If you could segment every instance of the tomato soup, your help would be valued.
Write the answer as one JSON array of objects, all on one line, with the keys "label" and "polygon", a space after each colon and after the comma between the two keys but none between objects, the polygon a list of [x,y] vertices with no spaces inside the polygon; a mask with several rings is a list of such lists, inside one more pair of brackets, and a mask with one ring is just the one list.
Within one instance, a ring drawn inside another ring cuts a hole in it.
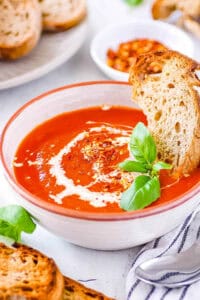
[{"label": "tomato soup", "polygon": [[[16,153],[13,163],[16,179],[27,190],[44,201],[67,208],[79,211],[113,213],[122,211],[119,205],[122,192],[128,188],[138,174],[132,173],[124,172],[117,167],[119,163],[130,157],[130,154],[128,145],[133,127],[140,121],[146,123],[146,118],[140,110],[126,107],[110,107],[105,105],[101,107],[92,107],[61,114],[45,122],[37,127],[21,142]],[[196,184],[197,184],[200,178],[200,171],[198,168],[191,176],[175,181],[169,177],[167,172],[163,172],[160,177],[161,181],[161,197],[151,205],[155,206],[161,203],[173,201],[174,198],[187,191]]]}]

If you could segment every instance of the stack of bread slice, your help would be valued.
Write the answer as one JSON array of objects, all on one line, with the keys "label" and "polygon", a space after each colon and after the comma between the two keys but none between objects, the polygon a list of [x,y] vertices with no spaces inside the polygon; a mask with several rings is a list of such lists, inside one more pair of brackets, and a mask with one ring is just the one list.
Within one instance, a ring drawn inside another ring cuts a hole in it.
[{"label": "stack of bread slice", "polygon": [[81,21],[83,20],[86,15],[86,4],[85,0],[39,0],[40,5],[42,12],[43,30],[48,31],[62,31],[72,27],[76,25]]},{"label": "stack of bread slice", "polygon": [[12,59],[16,59],[25,55],[29,53],[37,44],[39,40],[41,33],[41,12],[40,7],[37,0],[22,1],[14,0],[2,0],[0,3],[0,58]]},{"label": "stack of bread slice", "polygon": [[181,11],[182,15],[179,20],[178,23],[180,25],[197,36],[200,37],[200,1],[198,0],[155,0],[152,7],[152,15],[154,19],[163,19],[168,18],[171,14],[173,12],[177,10]]},{"label": "stack of bread slice", "polygon": [[175,177],[186,176],[199,166],[200,160],[200,99],[198,90],[200,86],[200,81],[197,76],[197,71],[200,70],[200,65],[193,60],[175,51],[166,51],[164,52],[151,53],[139,56],[130,71],[130,81],[133,91],[133,101],[137,102],[147,117],[148,122],[148,126],[155,140],[158,151],[158,158],[172,164],[173,168],[172,172]]},{"label": "stack of bread slice", "polygon": [[78,299],[87,300],[111,300],[111,299],[100,293],[88,288],[77,282],[67,277],[64,277],[60,272],[54,261],[38,251],[24,245],[15,244],[12,246],[7,246],[4,244],[0,243],[0,299],[37,300],[80,300]]},{"label": "stack of bread slice", "polygon": [[43,31],[63,31],[76,25],[83,20],[86,15],[86,0],[20,0],[22,1],[14,0],[0,0],[0,58],[9,59],[17,59],[26,55],[37,45],[42,32]]}]

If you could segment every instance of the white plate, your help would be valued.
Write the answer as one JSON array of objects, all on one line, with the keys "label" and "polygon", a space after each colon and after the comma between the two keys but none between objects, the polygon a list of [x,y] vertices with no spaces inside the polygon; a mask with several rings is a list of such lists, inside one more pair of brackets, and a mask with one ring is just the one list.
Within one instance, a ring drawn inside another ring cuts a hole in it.
[{"label": "white plate", "polygon": [[41,39],[39,43],[33,51],[27,56],[23,58],[16,61],[0,61],[0,90],[13,87],[30,81],[40,77],[44,75],[57,67],[66,61],[76,53],[81,46],[85,39],[87,30],[87,21],[84,21],[79,25],[64,32],[60,33],[47,33],[43,34]]}]

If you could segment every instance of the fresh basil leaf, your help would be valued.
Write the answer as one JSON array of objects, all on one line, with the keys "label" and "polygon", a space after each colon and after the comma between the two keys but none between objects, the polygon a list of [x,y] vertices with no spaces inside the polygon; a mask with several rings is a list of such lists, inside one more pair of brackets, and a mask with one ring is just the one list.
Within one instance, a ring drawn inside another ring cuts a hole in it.
[{"label": "fresh basil leaf", "polygon": [[125,160],[127,161],[121,162],[118,166],[123,170],[129,172],[134,172],[147,173],[148,171],[148,170],[144,164],[139,162],[130,160]]},{"label": "fresh basil leaf", "polygon": [[156,150],[156,145],[153,138],[150,133],[146,126],[143,123],[139,122],[134,129],[132,134],[131,136],[130,145],[130,149],[132,154],[136,160],[142,163],[146,164],[150,164],[155,161],[157,153]]},{"label": "fresh basil leaf", "polygon": [[168,170],[172,168],[172,165],[169,164],[161,161],[157,161],[159,162],[156,162],[153,166],[152,170],[156,172],[158,172],[163,169],[167,169]]},{"label": "fresh basil leaf", "polygon": [[125,210],[132,210],[132,203],[135,196],[140,189],[150,180],[151,180],[151,177],[149,176],[143,175],[139,175],[141,176],[137,176],[132,184],[122,195],[120,203],[120,207]]},{"label": "fresh basil leaf", "polygon": [[143,0],[125,0],[127,3],[128,4],[131,6],[139,5],[139,4],[143,2]]},{"label": "fresh basil leaf", "polygon": [[15,243],[15,239],[11,238],[7,236],[0,235],[0,243],[6,244],[7,246],[11,246]]},{"label": "fresh basil leaf", "polygon": [[158,176],[152,178],[149,176],[143,175],[137,176],[130,188],[122,194],[122,197],[120,203],[120,207],[127,211],[131,211],[141,209],[149,205],[160,197],[160,184]]},{"label": "fresh basil leaf", "polygon": [[17,230],[13,225],[8,222],[1,219],[0,220],[0,235],[11,238],[12,239],[15,241],[20,242],[21,240],[21,238],[19,232]]},{"label": "fresh basil leaf", "polygon": [[0,209],[0,235],[6,236],[15,240],[16,241],[20,241],[21,239],[21,234],[22,232],[31,233],[35,230],[36,226],[32,219],[30,214],[22,207],[17,205],[8,205],[10,206],[2,207]]}]

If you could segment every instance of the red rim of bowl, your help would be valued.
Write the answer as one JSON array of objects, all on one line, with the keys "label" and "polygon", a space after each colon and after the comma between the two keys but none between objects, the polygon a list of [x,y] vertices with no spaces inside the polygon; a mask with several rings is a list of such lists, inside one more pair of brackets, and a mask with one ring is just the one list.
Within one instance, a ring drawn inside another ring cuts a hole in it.
[{"label": "red rim of bowl", "polygon": [[114,221],[127,220],[141,218],[151,216],[168,211],[183,204],[195,196],[200,192],[200,183],[194,185],[192,189],[182,195],[175,198],[171,201],[167,203],[162,203],[152,207],[148,207],[142,210],[135,211],[131,212],[107,213],[99,213],[83,212],[65,208],[52,203],[51,204],[37,197],[29,192],[21,185],[17,182],[15,178],[10,171],[5,161],[3,151],[3,147],[5,135],[7,130],[12,123],[22,111],[33,103],[40,101],[45,97],[52,94],[68,89],[75,88],[81,86],[106,84],[115,85],[130,85],[126,82],[114,81],[91,81],[89,82],[85,82],[68,85],[58,88],[51,90],[36,97],[29,101],[16,111],[11,117],[6,124],[2,132],[0,144],[0,155],[5,174],[9,182],[15,191],[19,194],[27,201],[33,205],[37,207],[59,215],[64,216],[80,219],[100,221]]}]

